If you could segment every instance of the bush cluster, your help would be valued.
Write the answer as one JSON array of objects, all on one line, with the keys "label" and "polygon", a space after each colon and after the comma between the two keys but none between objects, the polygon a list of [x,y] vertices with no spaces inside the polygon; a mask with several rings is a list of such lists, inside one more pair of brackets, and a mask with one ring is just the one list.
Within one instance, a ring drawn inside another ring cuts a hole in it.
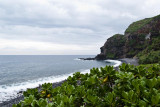
[{"label": "bush cluster", "polygon": [[160,63],[160,35],[156,37],[153,37],[151,42],[148,42],[148,44],[146,48],[142,51],[137,54],[139,55],[137,55],[139,59],[139,63],[142,64],[147,64],[156,63]]},{"label": "bush cluster", "polygon": [[160,63],[160,51],[152,51],[147,54],[143,55],[142,54],[139,58],[139,63],[142,64],[147,64],[156,63]]},{"label": "bush cluster", "polygon": [[25,98],[24,97],[24,101],[22,101],[18,104],[13,105],[13,107],[69,107],[124,107],[122,106],[129,107],[136,107],[138,106],[143,107],[160,106],[160,65],[157,64],[145,67],[146,66],[136,66],[125,64],[124,63],[119,67],[119,71],[117,71],[111,66],[107,66],[103,68],[97,69],[99,68],[94,68],[90,70],[90,73],[82,74],[79,72],[75,73],[72,77],[68,77],[67,81],[62,84],[62,86],[57,87],[53,89],[51,83],[46,83],[42,85],[42,89],[41,90],[35,89],[29,89],[25,92],[23,93]]}]

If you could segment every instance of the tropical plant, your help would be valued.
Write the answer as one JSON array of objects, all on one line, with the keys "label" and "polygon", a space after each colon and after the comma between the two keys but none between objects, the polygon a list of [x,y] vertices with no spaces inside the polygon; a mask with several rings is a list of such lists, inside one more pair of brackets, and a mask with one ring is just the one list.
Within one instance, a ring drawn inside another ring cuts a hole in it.
[{"label": "tropical plant", "polygon": [[149,107],[153,106],[156,107],[160,106],[160,66],[159,64],[155,64],[148,66],[135,66],[123,63],[119,68],[119,71],[117,71],[111,66],[101,67],[100,69],[96,68],[90,69],[90,73],[82,74],[78,72],[72,75],[74,76],[69,76],[67,80],[60,86],[53,89],[51,83],[47,83],[43,84],[41,90],[33,89],[29,89],[25,92],[24,93],[23,92],[25,99],[18,104],[14,104],[13,107],[124,107],[122,106],[129,107],[138,107],[136,106],[143,107]]}]

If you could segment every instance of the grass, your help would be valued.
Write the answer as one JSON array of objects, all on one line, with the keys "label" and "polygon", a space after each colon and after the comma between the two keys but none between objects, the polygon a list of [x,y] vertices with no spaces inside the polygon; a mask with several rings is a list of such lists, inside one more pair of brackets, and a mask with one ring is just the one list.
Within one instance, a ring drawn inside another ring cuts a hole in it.
[{"label": "grass", "polygon": [[160,19],[160,15],[158,15],[156,16],[151,18],[147,18],[134,22],[130,25],[129,26],[126,30],[125,33],[132,33],[136,32],[140,29],[147,24],[149,24],[152,20],[156,20]]},{"label": "grass", "polygon": [[152,18],[147,18],[136,22],[134,22],[126,29],[125,33],[133,33],[137,31],[147,24],[152,21]]}]

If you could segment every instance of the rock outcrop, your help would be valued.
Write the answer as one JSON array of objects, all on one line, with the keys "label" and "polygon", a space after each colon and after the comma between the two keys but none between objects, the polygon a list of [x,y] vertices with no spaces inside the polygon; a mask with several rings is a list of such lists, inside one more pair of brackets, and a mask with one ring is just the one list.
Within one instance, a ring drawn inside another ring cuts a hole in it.
[{"label": "rock outcrop", "polygon": [[[135,22],[130,25],[129,26],[126,30],[124,34],[125,35],[120,34],[116,34],[109,38],[107,40],[104,45],[100,48],[101,52],[101,53],[96,56],[95,59],[99,60],[110,59],[129,58],[137,57],[137,55],[145,49],[149,47],[149,45],[153,45],[152,37],[153,38],[158,38],[159,41],[160,33],[160,15],[157,16],[150,18],[148,18]],[[160,46],[158,43],[157,46],[158,44],[160,48]]]},{"label": "rock outcrop", "polygon": [[96,59],[102,60],[105,59],[110,59],[123,58],[124,56],[123,57],[124,53],[124,49],[123,51],[125,45],[126,39],[124,35],[118,34],[113,35],[115,36],[110,37],[104,45],[104,46],[101,47],[100,50],[101,48],[101,53],[96,56]]}]

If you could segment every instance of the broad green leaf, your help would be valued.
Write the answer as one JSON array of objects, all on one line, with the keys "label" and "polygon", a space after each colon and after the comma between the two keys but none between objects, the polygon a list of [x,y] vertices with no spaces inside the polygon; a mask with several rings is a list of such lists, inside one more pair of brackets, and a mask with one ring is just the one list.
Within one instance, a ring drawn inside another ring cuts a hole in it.
[{"label": "broad green leaf", "polygon": [[126,99],[128,99],[128,92],[123,91],[122,94],[122,96]]},{"label": "broad green leaf", "polygon": [[146,107],[147,105],[147,103],[145,101],[141,100],[139,102],[139,106],[142,107]]}]

